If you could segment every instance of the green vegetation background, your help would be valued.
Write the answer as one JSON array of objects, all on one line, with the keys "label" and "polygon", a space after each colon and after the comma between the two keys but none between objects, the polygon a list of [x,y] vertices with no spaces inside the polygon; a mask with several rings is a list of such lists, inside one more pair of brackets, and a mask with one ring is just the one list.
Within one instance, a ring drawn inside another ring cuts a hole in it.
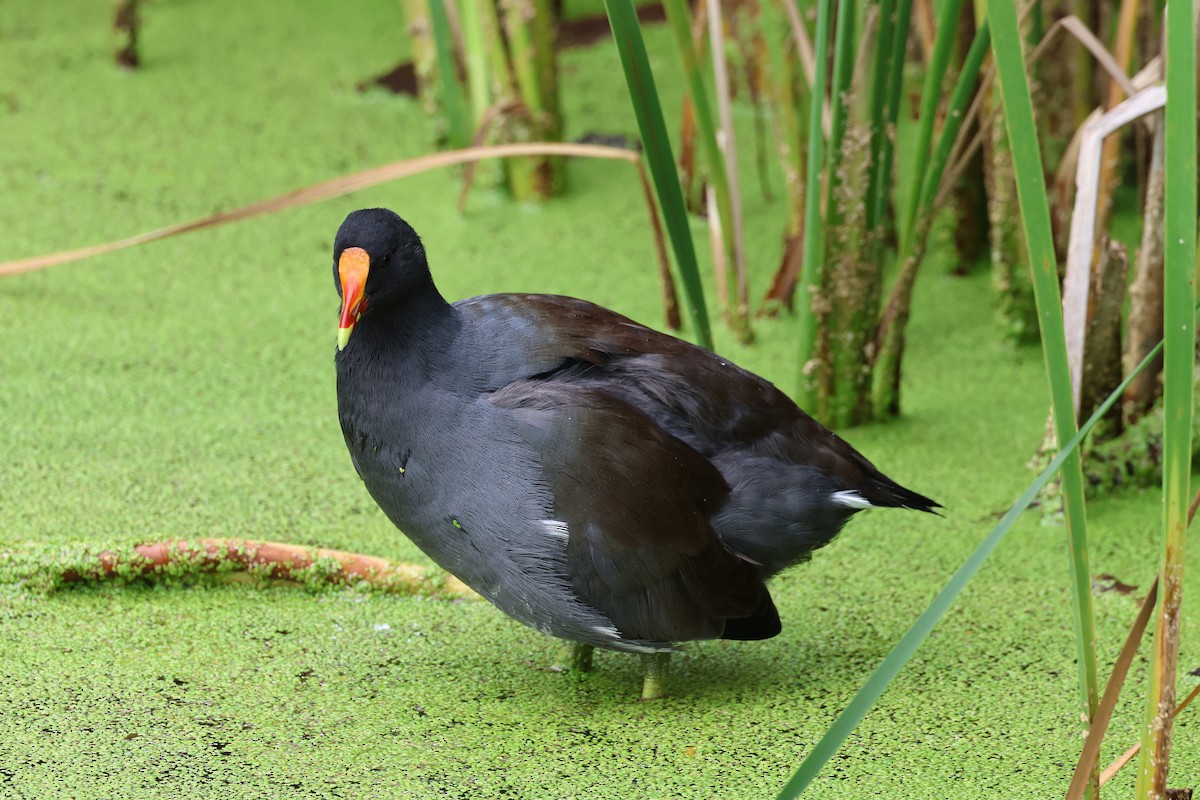
[{"label": "green vegetation background", "polygon": [[[1047,400],[1038,350],[1013,351],[999,340],[985,274],[961,280],[933,263],[918,289],[906,370],[905,418],[847,436],[891,475],[946,504],[945,518],[884,510],[860,515],[837,542],[773,584],[785,631],[770,642],[690,644],[676,660],[670,699],[639,704],[637,660],[602,652],[596,674],[581,682],[548,669],[562,661],[562,645],[513,623],[486,604],[236,585],[103,586],[44,592],[49,571],[81,548],[183,536],[259,537],[364,552],[398,560],[424,560],[370,502],[345,455],[336,421],[332,360],[336,306],[330,267],[332,235],[347,211],[384,204],[405,215],[425,238],[435,276],[448,298],[509,289],[580,295],[657,326],[662,320],[650,237],[634,172],[608,163],[572,163],[570,195],[541,209],[515,208],[496,193],[477,189],[465,216],[455,215],[456,174],[433,173],[329,202],[0,282],[0,409],[0,798],[771,797],[894,642],[1032,477],[1024,465],[1042,437]],[[20,0],[0,6],[0,260],[91,244],[224,209],[350,171],[427,152],[431,125],[412,101],[355,85],[394,66],[407,48],[395,1],[265,3],[165,0],[144,4],[143,70],[122,74],[111,65],[110,3]],[[1062,526],[1032,515],[1017,529],[811,791],[818,798],[1048,797],[1064,791],[1080,741]],[[1093,569],[1145,589],[1156,566],[1160,502],[1151,490],[1092,504]],[[604,44],[563,57],[567,134],[636,132],[615,53]],[[792,333],[786,320],[759,324],[760,344],[741,348],[719,330],[718,349],[790,390],[795,381]],[[747,180],[750,256],[759,296],[777,255],[781,213]],[[1137,599],[1110,591],[1096,598],[1105,664],[1115,656]],[[1186,713],[1176,732],[1175,783],[1196,783],[1200,726]],[[1136,739],[1143,708],[1136,699],[1118,712],[1104,751],[1105,764]],[[655,72],[677,104],[677,73],[665,30],[647,30]],[[1183,670],[1199,666],[1195,619],[1184,630]],[[752,176],[750,136],[743,134],[743,175]],[[1146,662],[1137,661],[1130,686],[1141,687]],[[1193,547],[1189,593],[1200,589]]]}]

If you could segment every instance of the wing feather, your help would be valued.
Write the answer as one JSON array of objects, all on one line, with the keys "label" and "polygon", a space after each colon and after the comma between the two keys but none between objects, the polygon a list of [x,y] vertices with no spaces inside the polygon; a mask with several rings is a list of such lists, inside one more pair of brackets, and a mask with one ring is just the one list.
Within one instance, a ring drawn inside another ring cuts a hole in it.
[{"label": "wing feather", "polygon": [[513,382],[493,394],[490,401],[511,411],[522,423],[530,446],[539,454],[554,500],[555,514],[568,524],[567,567],[574,591],[581,599],[613,620],[623,637],[655,641],[679,641],[720,637],[740,631],[738,638],[768,638],[779,631],[779,620],[769,595],[753,565],[726,547],[709,522],[730,491],[719,471],[696,450],[670,434],[638,408],[595,387],[545,378]]}]

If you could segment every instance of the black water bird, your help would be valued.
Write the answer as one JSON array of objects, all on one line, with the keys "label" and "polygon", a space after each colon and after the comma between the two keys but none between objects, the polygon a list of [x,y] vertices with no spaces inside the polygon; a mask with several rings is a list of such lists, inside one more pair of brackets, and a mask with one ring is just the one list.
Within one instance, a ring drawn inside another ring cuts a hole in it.
[{"label": "black water bird", "polygon": [[769,382],[702,348],[653,330],[584,300],[550,295],[496,294],[447,303],[434,286],[419,236],[400,217],[383,208],[351,212],[335,236],[333,276],[342,301],[336,360],[339,417],[351,458],[370,494],[390,519],[430,557],[509,615],[539,631],[587,646],[647,654],[646,697],[661,694],[660,671],[676,642],[709,639],[757,640],[776,636],[782,626],[765,581],[832,540],[852,514],[875,505],[932,511],[939,504],[892,481],[838,436],[814,421]]}]

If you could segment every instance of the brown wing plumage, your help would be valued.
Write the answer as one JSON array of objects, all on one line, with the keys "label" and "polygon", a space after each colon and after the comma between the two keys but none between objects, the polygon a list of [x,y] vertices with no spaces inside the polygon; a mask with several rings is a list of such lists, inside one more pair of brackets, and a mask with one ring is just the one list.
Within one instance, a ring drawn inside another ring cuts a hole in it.
[{"label": "brown wing plumage", "polygon": [[512,383],[495,393],[491,402],[510,410],[524,423],[530,445],[540,454],[557,513],[568,526],[567,565],[574,591],[581,599],[613,620],[623,637],[663,642],[716,638],[760,639],[778,634],[781,626],[773,603],[754,567],[729,549],[714,532],[709,519],[730,491],[722,476],[710,462],[632,406],[593,387],[555,381],[533,380]]},{"label": "brown wing plumage", "polygon": [[856,492],[872,505],[914,508],[929,511],[939,504],[894,482],[844,440],[807,415],[790,398],[767,381],[706,350],[641,325],[608,309],[574,298],[549,295],[514,294],[482,297],[465,303],[483,302],[493,315],[501,305],[508,314],[526,318],[539,335],[536,348],[539,377],[594,386],[636,408],[668,432],[710,459],[735,450],[750,456],[778,459],[783,464],[812,467],[830,476],[846,489]]}]

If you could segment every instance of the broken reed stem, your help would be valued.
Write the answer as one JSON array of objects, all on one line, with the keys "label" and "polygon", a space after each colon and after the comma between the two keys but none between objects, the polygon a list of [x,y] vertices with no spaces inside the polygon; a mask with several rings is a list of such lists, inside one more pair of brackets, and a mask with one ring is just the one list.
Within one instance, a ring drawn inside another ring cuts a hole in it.
[{"label": "broken reed stem", "polygon": [[[1128,318],[1128,338],[1123,361],[1128,368],[1141,361],[1163,334],[1163,221],[1165,129],[1162,112],[1157,112],[1144,210],[1143,235],[1137,253],[1134,277],[1129,287],[1130,307]],[[1135,421],[1150,409],[1157,395],[1157,383],[1161,362],[1139,374],[1128,387],[1122,403],[1123,417],[1126,423]]]},{"label": "broken reed stem", "polygon": [[[1101,773],[1099,782],[1102,787],[1107,782],[1140,752],[1141,746],[1140,741],[1132,746]],[[1197,684],[1183,701],[1172,711],[1172,720],[1176,717],[1200,695],[1200,684]]]},{"label": "broken reed stem", "polygon": [[[1089,728],[1087,737],[1066,795],[1066,800],[1082,800],[1099,758],[1100,748],[1121,690],[1145,630],[1156,606],[1159,582],[1156,578],[1142,604],[1115,663]],[[1099,781],[1100,786],[1106,779],[1102,776]]]},{"label": "broken reed stem", "polygon": [[[1107,727],[1129,668],[1153,611],[1157,606],[1159,580],[1157,576],[1137,615],[1111,673],[1086,742],[1080,756],[1071,785],[1066,795],[1066,800],[1075,800],[1082,797],[1086,776],[1093,771]],[[1141,743],[1137,742],[1101,773],[1098,785],[1103,786],[1140,751]],[[1187,511],[1187,526],[1191,525],[1200,506],[1200,491],[1196,492]],[[1172,717],[1176,716],[1193,701],[1200,692],[1199,683],[1182,703],[1175,708]]]},{"label": "broken reed stem", "polygon": [[316,575],[333,584],[363,583],[391,593],[449,598],[477,597],[476,593],[454,576],[414,564],[393,564],[381,558],[337,550],[266,541],[216,538],[180,539],[139,544],[129,552],[103,551],[91,567],[69,569],[60,576],[66,583],[120,577],[151,578],[190,574],[253,570],[270,579],[301,581]]},{"label": "broken reed stem", "polygon": [[[395,162],[344,175],[246,205],[129,237],[97,245],[0,263],[0,277],[51,267],[187,233],[310,204],[434,169],[491,158],[505,158],[532,155],[555,155],[623,160],[638,165],[639,176],[644,175],[639,154],[628,149],[599,145],[545,142],[493,145],[441,152]],[[655,208],[651,217],[658,218]]]}]

